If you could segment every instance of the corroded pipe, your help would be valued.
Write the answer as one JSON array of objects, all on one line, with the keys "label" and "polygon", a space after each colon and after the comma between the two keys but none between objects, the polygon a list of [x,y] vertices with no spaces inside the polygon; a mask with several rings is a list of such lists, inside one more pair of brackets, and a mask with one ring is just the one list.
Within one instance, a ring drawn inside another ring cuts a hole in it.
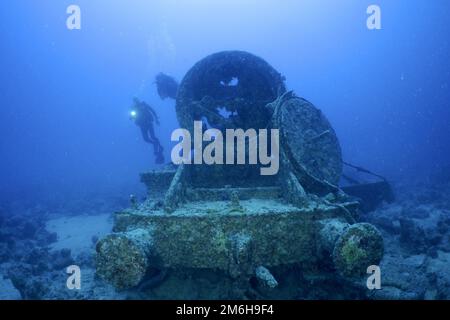
[{"label": "corroded pipe", "polygon": [[130,288],[138,285],[144,277],[147,271],[149,264],[149,260],[152,249],[153,239],[151,230],[143,229],[136,229],[128,232],[111,234],[98,242],[96,248],[97,253],[96,258],[96,262],[97,274],[106,281],[112,284],[118,289]]},{"label": "corroded pipe", "polygon": [[367,268],[372,265],[378,265],[382,258],[384,253],[384,248],[383,239],[379,231],[373,225],[366,223],[359,223],[351,225],[339,219],[331,219],[320,222],[321,226],[319,233],[318,253],[323,257],[331,257],[334,266],[341,275],[348,278],[356,278],[366,274]]}]

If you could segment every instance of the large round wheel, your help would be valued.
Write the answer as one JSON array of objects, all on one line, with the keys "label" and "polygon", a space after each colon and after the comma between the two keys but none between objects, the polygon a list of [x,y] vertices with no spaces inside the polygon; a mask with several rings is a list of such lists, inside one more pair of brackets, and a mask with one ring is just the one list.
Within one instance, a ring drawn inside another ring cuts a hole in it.
[{"label": "large round wheel", "polygon": [[271,117],[271,112],[266,108],[267,104],[272,102],[281,94],[285,92],[284,79],[277,71],[261,58],[243,51],[224,51],[209,56],[203,59],[191,68],[182,81],[179,88],[176,107],[178,119],[182,127],[192,130],[194,120],[204,120],[212,127],[219,129],[261,129],[266,127]]},{"label": "large round wheel", "polygon": [[[280,129],[282,133],[282,143],[289,152],[291,162],[294,162],[305,171],[307,175],[323,182],[327,182],[334,185],[338,185],[342,172],[342,155],[340,146],[335,132],[326,118],[321,111],[305,100],[300,98],[292,98],[283,103],[281,107]],[[306,181],[300,181],[302,184]]]}]

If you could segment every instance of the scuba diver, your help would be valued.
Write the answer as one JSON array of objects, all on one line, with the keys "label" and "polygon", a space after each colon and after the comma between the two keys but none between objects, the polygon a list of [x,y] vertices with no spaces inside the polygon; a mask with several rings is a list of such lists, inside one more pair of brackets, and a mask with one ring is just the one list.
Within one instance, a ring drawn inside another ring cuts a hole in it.
[{"label": "scuba diver", "polygon": [[144,102],[134,98],[133,103],[132,110],[130,114],[130,119],[134,121],[137,126],[140,127],[144,141],[153,145],[155,157],[155,162],[158,164],[163,164],[164,162],[163,148],[155,134],[154,129],[154,122],[159,126],[159,119],[156,113],[151,106]]},{"label": "scuba diver", "polygon": [[155,81],[155,82],[157,86],[157,90],[158,94],[163,101],[164,99],[169,98],[176,99],[178,88],[178,82],[172,77],[165,74],[161,72],[156,76]]}]

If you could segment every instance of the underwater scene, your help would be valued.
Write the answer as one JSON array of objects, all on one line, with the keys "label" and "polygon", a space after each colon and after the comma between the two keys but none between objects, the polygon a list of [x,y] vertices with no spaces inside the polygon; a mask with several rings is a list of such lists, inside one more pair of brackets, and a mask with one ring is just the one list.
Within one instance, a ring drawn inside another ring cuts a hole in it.
[{"label": "underwater scene", "polygon": [[[98,0],[6,0],[0,6],[1,47],[0,102],[0,300],[450,300],[450,25],[450,2],[446,0],[215,0],[140,0],[120,1]],[[183,308],[182,314],[210,312]]]}]

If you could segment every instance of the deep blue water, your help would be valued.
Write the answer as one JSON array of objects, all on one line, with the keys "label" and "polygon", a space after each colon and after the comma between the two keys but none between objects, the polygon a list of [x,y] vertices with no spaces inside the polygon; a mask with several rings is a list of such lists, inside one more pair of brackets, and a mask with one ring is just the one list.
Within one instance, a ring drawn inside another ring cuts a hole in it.
[{"label": "deep blue water", "polygon": [[[178,127],[173,100],[160,101],[152,80],[161,70],[180,80],[193,64],[209,54],[223,50],[245,50],[262,57],[286,77],[288,87],[323,110],[337,132],[346,160],[366,167],[395,181],[407,181],[424,178],[433,171],[450,164],[450,110],[449,106],[450,52],[449,1],[372,0],[318,1],[234,0],[222,1],[192,0],[118,1],[96,0],[54,1],[8,0],[0,3],[0,84],[0,195],[2,202],[17,199],[34,202],[46,202],[51,195],[64,199],[74,195],[94,192],[120,194],[144,191],[138,180],[138,173],[155,167],[152,149],[142,141],[138,128],[129,120],[128,113],[134,95],[146,101],[156,109],[162,119],[157,133],[166,150],[166,159],[170,158],[170,133]],[[73,2],[81,7],[82,29],[69,31],[66,27],[66,8]],[[371,4],[380,5],[382,12],[382,30],[368,30],[366,9]]]}]

